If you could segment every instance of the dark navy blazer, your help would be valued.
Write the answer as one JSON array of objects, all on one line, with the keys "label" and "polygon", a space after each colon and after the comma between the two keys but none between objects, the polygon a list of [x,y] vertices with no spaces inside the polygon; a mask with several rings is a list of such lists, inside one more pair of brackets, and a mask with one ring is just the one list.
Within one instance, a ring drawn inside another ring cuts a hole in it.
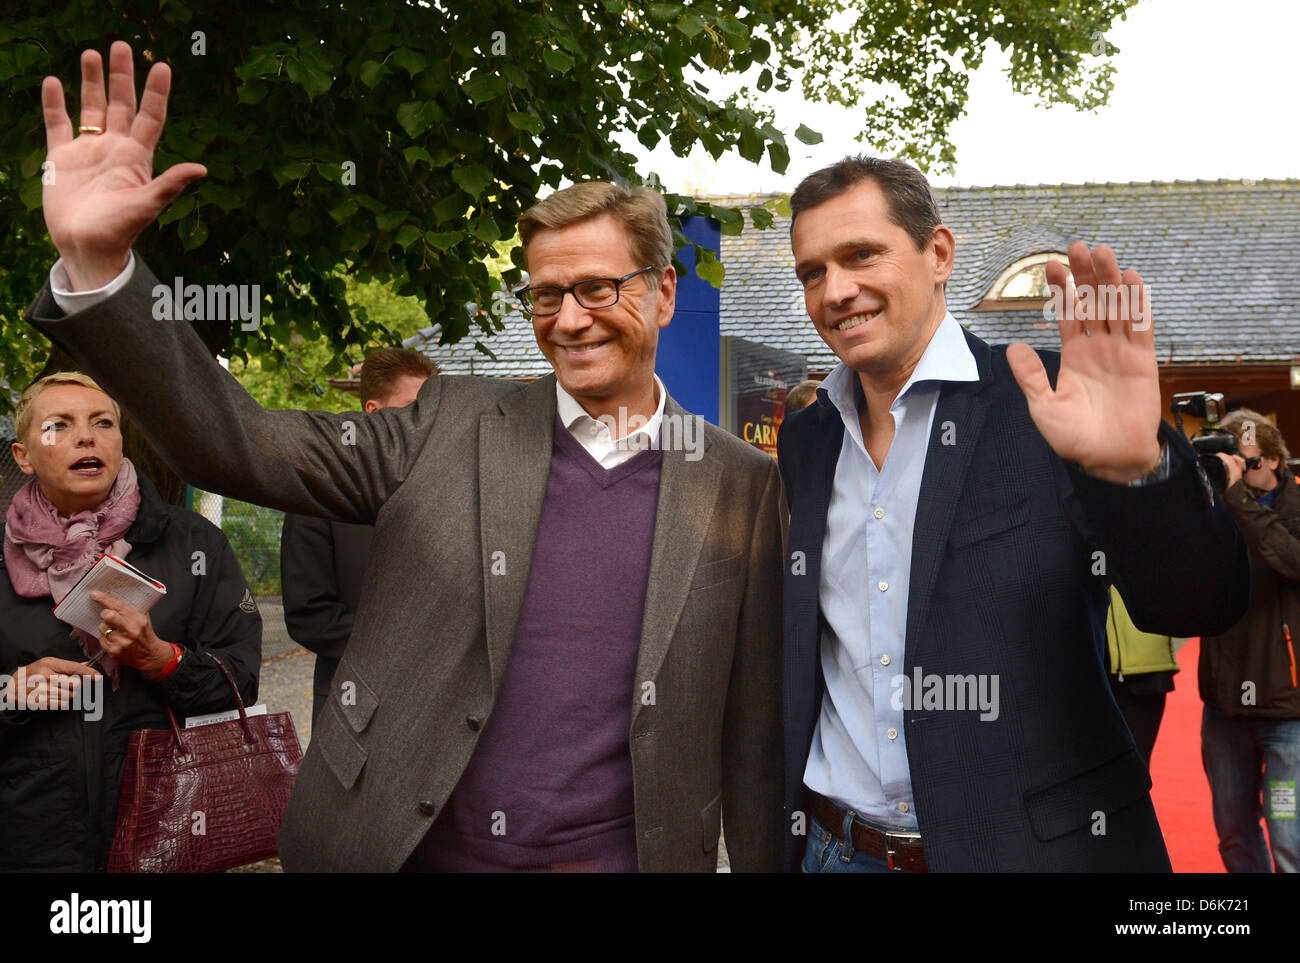
[{"label": "dark navy blazer", "polygon": [[[1170,447],[1170,477],[1156,484],[1131,488],[1098,480],[1056,456],[1033,423],[1001,346],[991,346],[966,332],[980,380],[944,384],[933,421],[913,533],[904,672],[942,675],[996,674],[1000,683],[997,720],[981,721],[979,712],[904,707],[904,722],[915,811],[928,866],[933,871],[1170,871],[1170,864],[1149,795],[1151,780],[1110,692],[1102,657],[1109,584],[1115,583],[1138,627],[1173,636],[1218,635],[1238,620],[1249,602],[1248,552],[1225,505],[1213,493],[1187,440],[1163,422],[1160,436]],[[777,443],[791,517],[784,594],[784,694],[788,870],[796,870],[806,837],[797,834],[807,806],[802,778],[824,691],[818,650],[822,624],[819,602],[820,562],[832,483],[845,429],[839,413],[825,397],[785,420]],[[1054,384],[1059,354],[1040,352]]]}]

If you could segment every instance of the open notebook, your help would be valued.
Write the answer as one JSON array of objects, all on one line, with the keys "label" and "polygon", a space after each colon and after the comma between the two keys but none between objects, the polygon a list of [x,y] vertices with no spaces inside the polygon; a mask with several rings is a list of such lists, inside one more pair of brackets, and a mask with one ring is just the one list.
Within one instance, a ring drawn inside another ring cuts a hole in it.
[{"label": "open notebook", "polygon": [[90,592],[96,590],[112,596],[145,614],[166,594],[165,586],[117,557],[106,554],[100,557],[53,609],[57,618],[85,631],[91,635],[97,635],[101,620],[100,613],[104,607],[90,599]]}]

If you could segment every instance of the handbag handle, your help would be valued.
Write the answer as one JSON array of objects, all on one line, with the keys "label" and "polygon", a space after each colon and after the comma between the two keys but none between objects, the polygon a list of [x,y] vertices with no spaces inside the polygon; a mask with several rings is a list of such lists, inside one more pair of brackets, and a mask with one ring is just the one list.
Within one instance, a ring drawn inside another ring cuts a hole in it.
[{"label": "handbag handle", "polygon": [[[251,751],[256,748],[257,740],[249,721],[243,701],[233,677],[222,661],[210,652],[205,652],[219,668],[234,696],[245,737],[245,751]],[[192,753],[190,747],[182,735],[180,727],[170,704],[165,704],[170,727],[175,741],[188,757]]]}]

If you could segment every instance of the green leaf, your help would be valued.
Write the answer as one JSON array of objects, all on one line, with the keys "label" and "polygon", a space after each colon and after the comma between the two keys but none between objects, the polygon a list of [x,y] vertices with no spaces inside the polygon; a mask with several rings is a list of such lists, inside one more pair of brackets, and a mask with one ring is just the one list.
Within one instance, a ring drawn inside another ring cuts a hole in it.
[{"label": "green leaf", "polygon": [[462,235],[458,232],[444,232],[440,233],[431,231],[424,234],[425,241],[432,247],[441,251],[445,251],[451,248],[462,239]]},{"label": "green leaf", "polygon": [[507,119],[511,126],[517,129],[529,131],[534,134],[541,134],[544,126],[541,118],[522,112],[512,111],[507,114]]},{"label": "green leaf", "polygon": [[253,105],[261,102],[269,94],[270,87],[264,82],[244,82],[237,90],[237,99],[239,103]]},{"label": "green leaf", "polygon": [[818,132],[809,128],[805,124],[800,124],[795,133],[796,138],[805,144],[811,145],[820,144],[823,140],[823,136]]},{"label": "green leaf", "polygon": [[756,206],[748,208],[753,223],[756,228],[763,229],[770,227],[774,219],[772,212],[763,207]]},{"label": "green leaf", "polygon": [[281,186],[291,180],[298,180],[306,176],[311,168],[311,162],[306,160],[291,161],[280,166],[272,173]]},{"label": "green leaf", "polygon": [[511,84],[521,90],[531,92],[533,88],[532,79],[529,73],[517,63],[512,62],[500,63],[499,68],[502,76]]},{"label": "green leaf", "polygon": [[772,86],[773,78],[772,73],[770,69],[764,68],[757,79],[756,86],[759,91],[765,92]]},{"label": "green leaf", "polygon": [[453,180],[472,197],[478,198],[493,179],[490,171],[481,164],[471,164],[458,167],[452,171]]},{"label": "green leaf", "polygon": [[19,192],[20,198],[27,211],[34,211],[42,205],[43,188],[42,179],[38,176],[24,180]]},{"label": "green leaf", "polygon": [[41,171],[41,165],[47,150],[42,146],[37,148],[23,158],[20,164],[19,171],[21,177],[26,178],[34,176]]},{"label": "green leaf", "polygon": [[356,213],[359,208],[358,200],[354,197],[350,197],[332,209],[328,212],[330,217],[337,222],[342,223]]},{"label": "green leaf", "polygon": [[192,192],[184,194],[177,199],[156,218],[156,222],[160,225],[164,225],[176,221],[189,215],[194,211],[198,196]]},{"label": "green leaf", "polygon": [[489,72],[480,68],[475,74],[461,85],[461,89],[470,100],[476,104],[484,103],[504,94],[506,87],[506,80],[497,73]]},{"label": "green leaf", "polygon": [[713,215],[719,221],[721,233],[728,236],[738,236],[743,232],[744,220],[742,213],[738,210],[714,206]]},{"label": "green leaf", "polygon": [[789,151],[784,145],[773,142],[768,144],[768,153],[771,166],[774,172],[779,173],[784,173],[788,167],[789,163]]},{"label": "green leaf", "polygon": [[377,86],[386,70],[386,65],[372,60],[363,62],[360,67],[359,72],[360,79],[368,87],[372,89]]},{"label": "green leaf", "polygon": [[654,3],[649,5],[648,12],[651,19],[660,23],[664,23],[670,20],[678,14],[682,9],[682,5],[675,3]]},{"label": "green leaf", "polygon": [[687,12],[675,25],[677,30],[689,38],[693,38],[702,32],[705,28],[704,19],[697,14],[692,12]]},{"label": "green leaf", "polygon": [[332,77],[317,66],[302,59],[295,59],[291,58],[285,61],[285,70],[290,80],[302,87],[307,92],[309,99],[313,99],[329,90],[333,82]]},{"label": "green leaf", "polygon": [[544,48],[542,55],[544,62],[554,70],[562,74],[567,74],[574,64],[574,58],[568,53],[553,47]]},{"label": "green leaf", "polygon": [[376,217],[376,223],[380,231],[389,232],[405,221],[409,216],[407,211],[396,210],[398,211],[388,211]]},{"label": "green leaf", "polygon": [[234,73],[242,80],[246,81],[256,77],[271,75],[278,73],[280,62],[279,52],[264,50],[256,54],[239,67],[235,68]]},{"label": "green leaf", "polygon": [[464,196],[458,192],[454,192],[434,206],[433,211],[436,222],[441,224],[451,220],[460,218],[466,210],[468,204]]},{"label": "green leaf", "polygon": [[408,165],[415,166],[417,161],[423,161],[431,167],[435,166],[432,158],[428,151],[423,147],[417,145],[413,145],[404,149],[403,155]]},{"label": "green leaf", "polygon": [[215,181],[205,180],[199,182],[198,193],[205,201],[215,205],[225,212],[229,212],[242,204],[244,199],[240,193]]},{"label": "green leaf", "polygon": [[406,223],[397,233],[395,239],[397,243],[404,249],[408,249],[413,242],[420,237],[420,231],[412,225]]},{"label": "green leaf", "polygon": [[472,222],[470,229],[473,234],[486,243],[491,244],[497,241],[501,236],[501,231],[495,220],[485,215],[477,218]]},{"label": "green leaf", "polygon": [[187,251],[191,251],[203,244],[208,236],[208,228],[202,220],[196,218],[195,220],[182,225],[180,231],[183,249]]},{"label": "green leaf", "polygon": [[427,62],[424,56],[406,47],[399,47],[391,56],[392,61],[407,70],[408,74],[413,77],[419,72],[426,68]]},{"label": "green leaf", "polygon": [[644,56],[637,60],[628,62],[624,65],[630,75],[636,80],[642,82],[648,81],[655,75],[656,69],[656,65],[649,59]]},{"label": "green leaf", "polygon": [[725,267],[717,259],[713,252],[697,246],[695,270],[696,275],[719,289],[725,277]]},{"label": "green leaf", "polygon": [[398,106],[396,113],[397,121],[410,137],[415,138],[421,134],[432,124],[433,118],[432,110],[427,101],[408,101]]}]

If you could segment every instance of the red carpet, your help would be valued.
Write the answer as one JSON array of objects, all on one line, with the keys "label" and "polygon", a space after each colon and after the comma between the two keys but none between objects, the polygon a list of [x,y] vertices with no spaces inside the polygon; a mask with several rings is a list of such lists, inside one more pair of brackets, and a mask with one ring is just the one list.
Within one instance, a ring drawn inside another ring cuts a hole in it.
[{"label": "red carpet", "polygon": [[1175,872],[1221,873],[1225,871],[1217,847],[1217,837],[1213,824],[1210,792],[1201,762],[1200,733],[1202,706],[1197,690],[1197,666],[1200,639],[1193,639],[1180,650],[1177,657],[1182,670],[1174,677],[1175,689],[1169,696],[1152,758],[1151,774],[1153,782],[1152,797]]}]

